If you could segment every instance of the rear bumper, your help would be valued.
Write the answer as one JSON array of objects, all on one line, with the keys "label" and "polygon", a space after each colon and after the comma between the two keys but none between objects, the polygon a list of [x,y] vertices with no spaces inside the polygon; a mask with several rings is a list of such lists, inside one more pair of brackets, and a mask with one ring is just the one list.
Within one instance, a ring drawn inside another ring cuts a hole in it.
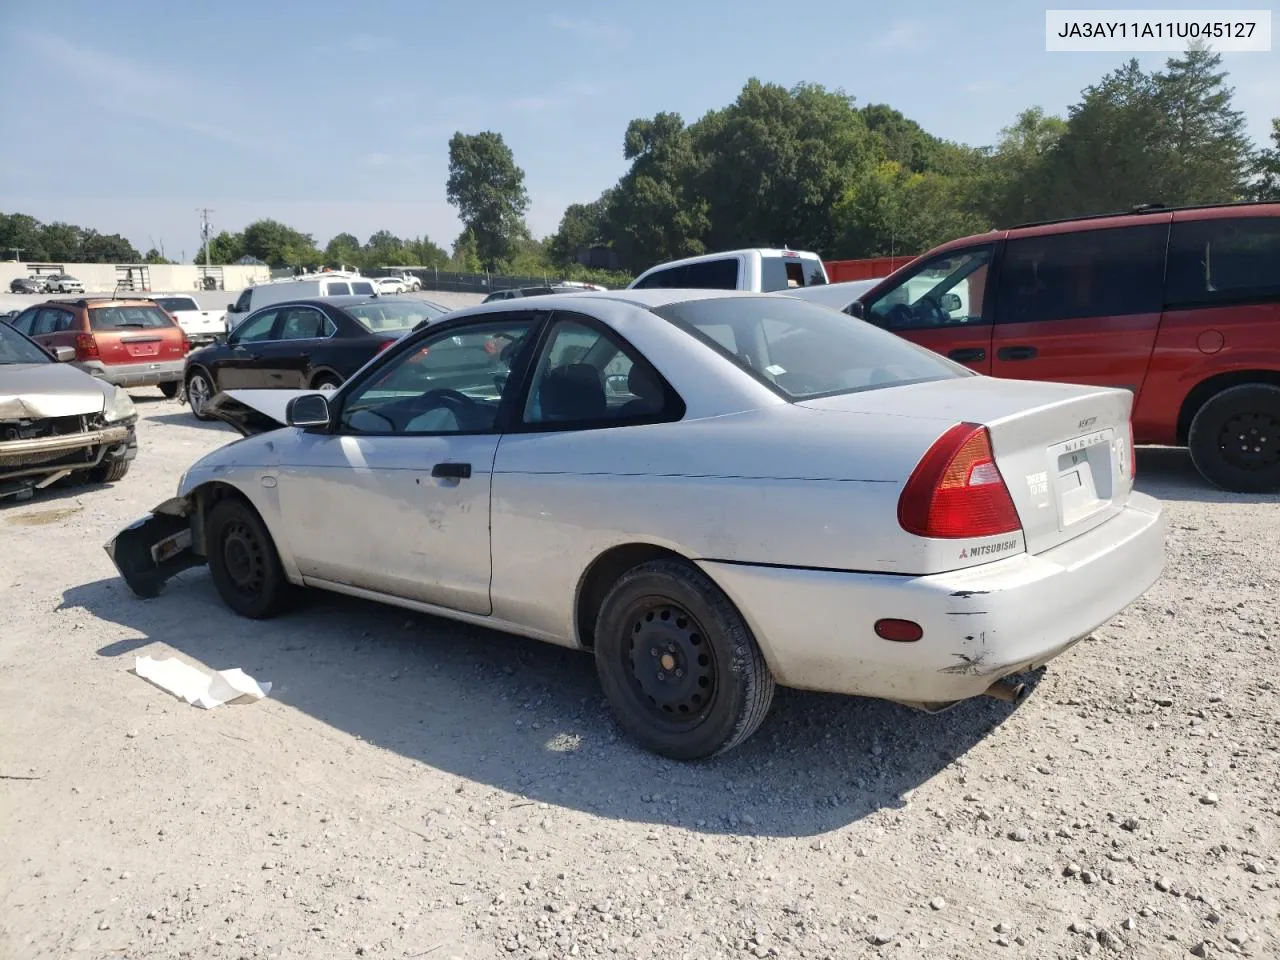
[{"label": "rear bumper", "polygon": [[106,364],[99,361],[76,362],[75,365],[86,372],[121,387],[134,387],[153,386],[164,383],[181,381],[183,376],[185,360],[172,360],[170,361],[153,361],[124,364]]},{"label": "rear bumper", "polygon": [[[1122,513],[1101,526],[1039,556],[1023,555],[953,573],[914,577],[761,567],[705,561],[700,565],[722,586],[747,619],[778,681],[792,687],[926,704],[943,704],[979,695],[1000,678],[1042,665],[1113,617],[1157,580],[1164,564],[1165,517],[1159,501],[1135,493]],[[895,643],[877,638],[872,625],[880,618],[909,619],[921,625],[924,637],[915,643]]]}]

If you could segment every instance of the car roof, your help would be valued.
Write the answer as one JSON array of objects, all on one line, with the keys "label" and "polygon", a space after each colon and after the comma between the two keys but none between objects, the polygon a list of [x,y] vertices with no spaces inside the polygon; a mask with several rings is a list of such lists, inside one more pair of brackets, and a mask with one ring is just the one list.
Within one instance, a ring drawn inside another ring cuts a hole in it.
[{"label": "car roof", "polygon": [[794,250],[771,248],[742,248],[738,249],[720,251],[663,262],[654,265],[642,272],[641,277],[659,268],[664,269],[685,265],[700,263],[713,260],[748,254],[757,254],[762,257],[787,257],[796,259],[804,257],[822,260],[817,254],[811,251]]},{"label": "car roof", "polygon": [[568,310],[583,309],[584,305],[592,303],[611,304],[622,304],[648,310],[676,303],[715,299],[762,299],[770,302],[777,299],[771,294],[730,290],[663,288],[595,291],[558,292],[529,299],[537,301],[529,304],[516,304],[509,300],[478,304],[450,312],[450,319],[455,317],[507,312],[514,310],[525,311]]}]

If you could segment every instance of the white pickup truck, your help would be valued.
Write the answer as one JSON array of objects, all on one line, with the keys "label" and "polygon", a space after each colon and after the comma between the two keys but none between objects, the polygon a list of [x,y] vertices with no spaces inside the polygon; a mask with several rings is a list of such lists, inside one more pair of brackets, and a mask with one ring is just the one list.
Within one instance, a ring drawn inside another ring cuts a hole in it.
[{"label": "white pickup truck", "polygon": [[193,346],[201,346],[223,340],[227,333],[226,310],[207,310],[202,308],[195,299],[189,296],[159,296],[152,298],[154,302],[175,319]]}]

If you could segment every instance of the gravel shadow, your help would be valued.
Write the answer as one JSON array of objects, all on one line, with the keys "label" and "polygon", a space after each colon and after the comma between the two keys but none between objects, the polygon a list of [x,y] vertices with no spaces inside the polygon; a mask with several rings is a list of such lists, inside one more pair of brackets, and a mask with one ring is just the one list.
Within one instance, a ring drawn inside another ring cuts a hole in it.
[{"label": "gravel shadow", "polygon": [[157,600],[138,600],[119,579],[102,580],[67,590],[61,608],[81,608],[143,636],[106,645],[98,655],[124,658],[140,650],[163,657],[162,644],[215,669],[238,667],[274,685],[270,696],[339,730],[423,764],[539,801],[619,819],[681,826],[699,832],[770,836],[809,836],[840,828],[883,808],[903,807],[902,795],[935,775],[1008,717],[1014,708],[992,700],[973,700],[934,716],[880,701],[779,689],[771,715],[753,739],[723,757],[699,764],[676,763],[644,752],[618,733],[603,702],[590,657],[581,652],[331,594],[310,592],[296,611],[273,621],[254,622],[236,617],[223,607],[205,567],[180,574]]},{"label": "gravel shadow", "polygon": [[1275,494],[1251,494],[1233,493],[1216,488],[1198,473],[1186,449],[1167,447],[1138,447],[1137,452],[1137,489],[1162,500],[1207,503],[1280,503],[1280,497]]}]

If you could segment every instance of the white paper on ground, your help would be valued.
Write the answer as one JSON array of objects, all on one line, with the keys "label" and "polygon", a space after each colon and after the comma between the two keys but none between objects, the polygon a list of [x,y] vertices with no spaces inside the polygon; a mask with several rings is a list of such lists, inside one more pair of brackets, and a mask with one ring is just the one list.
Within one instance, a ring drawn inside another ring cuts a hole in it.
[{"label": "white paper on ground", "polygon": [[139,676],[193,705],[209,709],[243,696],[260,699],[268,695],[272,686],[270,682],[258,682],[238,668],[215,672],[210,676],[198,669],[173,658],[159,659],[144,656],[135,658],[135,672]]}]

